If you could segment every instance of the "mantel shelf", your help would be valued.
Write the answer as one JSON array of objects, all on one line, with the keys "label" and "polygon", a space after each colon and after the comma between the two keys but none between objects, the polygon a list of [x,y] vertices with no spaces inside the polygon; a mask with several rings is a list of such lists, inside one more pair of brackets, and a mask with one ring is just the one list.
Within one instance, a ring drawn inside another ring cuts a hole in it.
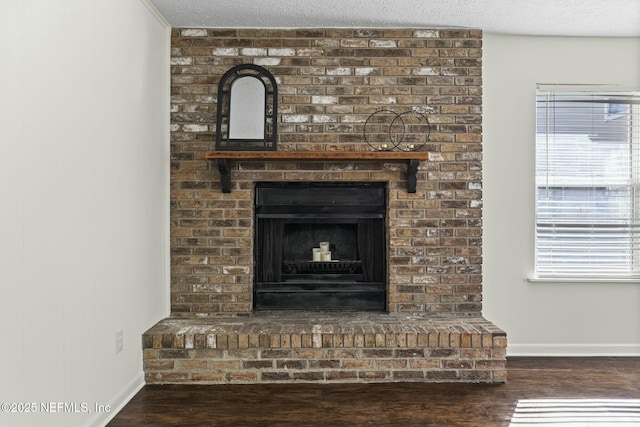
[{"label": "mantel shelf", "polygon": [[240,161],[388,161],[406,161],[408,165],[408,193],[416,193],[417,173],[420,161],[429,160],[429,153],[421,151],[409,151],[405,152],[385,151],[262,151],[209,151],[205,153],[205,158],[209,160],[216,160],[220,175],[221,185],[223,194],[231,192],[230,170],[228,164],[230,160]]}]

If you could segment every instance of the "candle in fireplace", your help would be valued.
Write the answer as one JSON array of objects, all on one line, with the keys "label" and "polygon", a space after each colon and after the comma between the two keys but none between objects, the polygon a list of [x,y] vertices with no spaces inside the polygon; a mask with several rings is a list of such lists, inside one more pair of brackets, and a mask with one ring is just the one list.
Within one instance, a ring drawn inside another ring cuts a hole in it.
[{"label": "candle in fireplace", "polygon": [[329,249],[330,245],[329,242],[324,241],[326,242],[321,242],[319,243],[321,256],[321,260],[324,261],[330,261],[331,259],[331,252]]}]

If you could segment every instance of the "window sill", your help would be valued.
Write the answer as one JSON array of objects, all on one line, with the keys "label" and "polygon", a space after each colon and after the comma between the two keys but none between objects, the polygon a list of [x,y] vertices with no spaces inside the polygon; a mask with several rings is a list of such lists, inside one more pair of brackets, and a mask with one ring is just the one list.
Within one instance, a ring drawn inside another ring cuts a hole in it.
[{"label": "window sill", "polygon": [[583,278],[575,277],[551,277],[537,278],[527,278],[526,281],[533,283],[602,283],[629,283],[640,284],[640,278],[637,277],[633,278],[624,278],[604,277],[600,278],[588,277]]}]

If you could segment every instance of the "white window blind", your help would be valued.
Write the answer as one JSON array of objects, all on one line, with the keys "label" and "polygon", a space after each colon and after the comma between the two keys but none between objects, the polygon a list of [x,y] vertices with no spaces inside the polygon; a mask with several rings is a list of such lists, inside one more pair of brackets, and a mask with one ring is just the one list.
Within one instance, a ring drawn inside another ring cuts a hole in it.
[{"label": "white window blind", "polygon": [[599,92],[546,90],[539,88],[536,101],[536,274],[538,278],[640,278],[640,92]]}]

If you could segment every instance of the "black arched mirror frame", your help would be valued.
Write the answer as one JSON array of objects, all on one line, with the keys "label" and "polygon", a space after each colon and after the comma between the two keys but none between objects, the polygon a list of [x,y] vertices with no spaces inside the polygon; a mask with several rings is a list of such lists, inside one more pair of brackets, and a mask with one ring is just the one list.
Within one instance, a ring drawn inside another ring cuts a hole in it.
[{"label": "black arched mirror frame", "polygon": [[272,74],[263,67],[252,64],[240,64],[228,70],[222,77],[218,86],[218,98],[216,132],[216,150],[277,150],[277,84]]}]

